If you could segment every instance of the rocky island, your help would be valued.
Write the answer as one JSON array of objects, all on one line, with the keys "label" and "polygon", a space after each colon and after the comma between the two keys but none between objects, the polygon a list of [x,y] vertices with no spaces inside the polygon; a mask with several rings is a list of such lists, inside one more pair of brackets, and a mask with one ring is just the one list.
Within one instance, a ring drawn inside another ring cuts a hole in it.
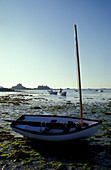
[{"label": "rocky island", "polygon": [[13,91],[24,90],[50,90],[51,88],[46,85],[44,86],[45,85],[40,85],[36,88],[29,88],[25,87],[20,83],[15,86],[12,86],[12,88],[5,88],[0,86],[0,91],[3,92]]}]

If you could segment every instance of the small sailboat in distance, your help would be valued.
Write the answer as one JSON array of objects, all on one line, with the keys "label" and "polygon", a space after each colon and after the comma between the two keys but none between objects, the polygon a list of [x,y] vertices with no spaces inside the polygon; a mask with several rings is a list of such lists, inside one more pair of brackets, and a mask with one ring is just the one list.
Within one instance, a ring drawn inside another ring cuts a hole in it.
[{"label": "small sailboat in distance", "polygon": [[63,93],[63,89],[60,88],[59,93],[60,96],[66,96],[66,92],[64,91]]},{"label": "small sailboat in distance", "polygon": [[97,91],[99,92],[103,92],[103,90],[101,89],[99,90]]},{"label": "small sailboat in distance", "polygon": [[82,108],[82,104],[81,85],[80,75],[79,58],[78,46],[77,37],[77,32],[76,25],[74,26],[75,34],[76,51],[77,61],[78,75],[79,87],[79,91],[80,111],[80,118],[75,117],[48,115],[23,115],[19,118],[16,120],[6,120],[10,122],[11,122],[11,126],[14,131],[23,135],[27,137],[39,140],[46,141],[55,142],[75,140],[83,140],[89,138],[95,134],[99,128],[101,124],[101,121],[97,120],[88,119],[84,118],[83,120]]}]

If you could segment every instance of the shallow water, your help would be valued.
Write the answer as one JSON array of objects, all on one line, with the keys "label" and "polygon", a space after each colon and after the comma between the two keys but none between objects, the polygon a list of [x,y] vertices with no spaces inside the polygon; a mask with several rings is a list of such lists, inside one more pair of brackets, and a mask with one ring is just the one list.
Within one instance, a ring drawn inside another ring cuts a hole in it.
[{"label": "shallow water", "polygon": [[[54,100],[56,102],[66,101],[77,102],[78,100],[79,94],[77,89],[77,93],[75,90],[70,89],[68,90],[62,90],[67,92],[67,95],[65,96],[54,95],[50,95],[48,91],[46,90],[27,90],[16,92],[0,92],[0,96],[13,95],[13,94],[18,95],[18,94],[23,95],[29,98],[30,97],[41,97],[46,98],[51,101]],[[111,89],[108,90],[108,89],[103,90],[103,92],[98,92],[97,90],[93,89],[84,89],[83,88],[82,93],[83,102],[87,102],[86,101],[90,102],[94,101],[95,102],[100,102],[105,99],[106,100],[111,99]],[[58,92],[60,91],[58,90],[53,90]]]}]

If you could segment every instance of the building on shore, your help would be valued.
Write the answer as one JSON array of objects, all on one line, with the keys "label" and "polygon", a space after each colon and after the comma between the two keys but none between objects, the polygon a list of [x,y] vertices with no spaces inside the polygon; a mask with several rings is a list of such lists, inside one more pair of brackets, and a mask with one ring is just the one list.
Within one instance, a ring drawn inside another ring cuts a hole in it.
[{"label": "building on shore", "polygon": [[46,85],[47,86],[41,85],[39,85],[38,88],[38,90],[50,90],[50,88]]}]

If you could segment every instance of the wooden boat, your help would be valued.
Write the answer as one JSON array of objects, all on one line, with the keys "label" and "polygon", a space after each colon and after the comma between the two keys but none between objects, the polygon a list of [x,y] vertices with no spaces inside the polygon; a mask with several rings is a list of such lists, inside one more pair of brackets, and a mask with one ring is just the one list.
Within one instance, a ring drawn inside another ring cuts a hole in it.
[{"label": "wooden boat", "polygon": [[100,126],[102,122],[95,120],[84,119],[84,122],[82,127],[81,124],[81,119],[79,118],[71,117],[59,116],[41,115],[22,115],[21,117],[14,121],[15,120],[6,120],[10,122],[11,122],[11,126],[14,131],[23,135],[24,136],[31,138],[40,140],[45,141],[50,141],[57,142],[62,141],[79,140],[83,140],[88,138],[94,135],[94,134]]},{"label": "wooden boat", "polygon": [[76,52],[77,59],[78,73],[79,91],[80,111],[80,118],[70,117],[61,116],[41,115],[23,115],[19,118],[16,120],[6,120],[10,122],[11,122],[11,126],[14,131],[23,135],[27,137],[45,141],[58,142],[62,141],[79,140],[83,140],[88,138],[94,135],[99,128],[102,122],[97,120],[83,119],[82,110],[82,103],[81,86],[80,75],[79,60],[78,45],[77,40],[77,36],[76,25],[74,26],[75,32]]}]

